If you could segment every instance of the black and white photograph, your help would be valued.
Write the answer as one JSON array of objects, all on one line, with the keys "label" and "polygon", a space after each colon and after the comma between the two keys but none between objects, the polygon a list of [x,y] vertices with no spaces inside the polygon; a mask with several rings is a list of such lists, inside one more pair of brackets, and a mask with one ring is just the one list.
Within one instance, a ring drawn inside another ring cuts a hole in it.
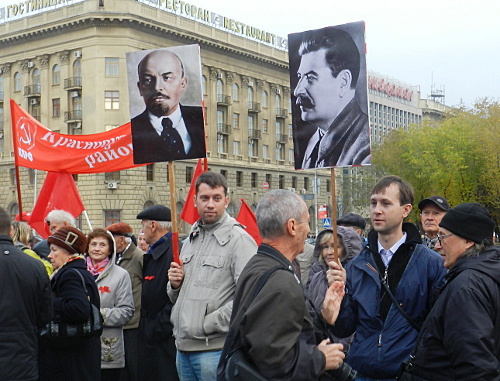
[{"label": "black and white photograph", "polygon": [[293,132],[295,161],[295,169],[305,169],[349,166],[370,164],[371,157],[368,112],[365,43],[365,22],[356,22],[343,25],[289,34],[289,50]]},{"label": "black and white photograph", "polygon": [[132,142],[134,153],[134,163],[139,164],[200,158],[206,157],[206,149],[202,102],[200,49],[198,45],[182,46],[152,50],[147,50],[127,53],[127,64],[131,122]]}]

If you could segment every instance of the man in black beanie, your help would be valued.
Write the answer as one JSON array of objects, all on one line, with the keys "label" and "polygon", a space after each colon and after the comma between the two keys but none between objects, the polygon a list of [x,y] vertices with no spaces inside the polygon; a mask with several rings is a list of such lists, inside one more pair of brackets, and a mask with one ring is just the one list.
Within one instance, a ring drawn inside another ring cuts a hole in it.
[{"label": "man in black beanie", "polygon": [[441,292],[422,329],[425,334],[421,336],[413,355],[411,371],[415,380],[483,380],[500,381],[500,246],[494,246],[492,240],[495,223],[485,208],[478,203],[466,203],[449,210],[440,223],[437,243],[435,248],[444,259],[444,266],[449,270],[446,283]]}]

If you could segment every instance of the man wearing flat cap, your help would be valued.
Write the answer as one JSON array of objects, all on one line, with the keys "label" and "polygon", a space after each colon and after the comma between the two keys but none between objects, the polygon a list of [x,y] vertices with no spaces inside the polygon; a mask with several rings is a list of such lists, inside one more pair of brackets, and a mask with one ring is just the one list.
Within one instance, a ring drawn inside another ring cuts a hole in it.
[{"label": "man wearing flat cap", "polygon": [[364,218],[361,216],[357,214],[351,213],[349,213],[337,220],[337,225],[347,227],[353,229],[362,237],[363,232],[366,226],[366,222]]},{"label": "man wearing flat cap", "polygon": [[168,279],[168,270],[173,259],[171,213],[170,209],[162,205],[155,205],[144,210],[137,215],[137,219],[141,220],[144,236],[149,247],[148,252],[143,257],[143,276],[141,314],[139,326],[140,343],[139,352],[140,380],[148,381],[155,380],[178,380],[176,365],[176,351],[172,325],[170,318],[172,307],[172,303],[167,295],[166,290]]},{"label": "man wearing flat cap", "polygon": [[424,234],[423,239],[426,246],[431,249],[434,250],[437,240],[437,234],[439,230],[439,224],[446,213],[451,208],[445,198],[440,196],[435,195],[419,201],[418,207],[421,211],[420,217]]},{"label": "man wearing flat cap", "polygon": [[492,239],[495,225],[486,208],[476,203],[465,203],[450,209],[441,221],[435,248],[444,260],[444,266],[449,270],[446,279],[446,283],[433,307],[422,328],[423,334],[418,342],[411,361],[411,368],[408,372],[413,374],[413,380],[479,380],[500,381],[500,247],[493,245]]},{"label": "man wearing flat cap", "polygon": [[105,228],[113,235],[116,246],[116,264],[125,269],[129,274],[131,281],[135,309],[134,316],[124,328],[125,363],[125,368],[122,367],[120,381],[137,381],[139,376],[138,353],[139,332],[138,329],[140,317],[142,284],[143,280],[143,258],[144,252],[137,247],[132,240],[132,236],[133,230],[131,226],[122,222],[117,222]]}]

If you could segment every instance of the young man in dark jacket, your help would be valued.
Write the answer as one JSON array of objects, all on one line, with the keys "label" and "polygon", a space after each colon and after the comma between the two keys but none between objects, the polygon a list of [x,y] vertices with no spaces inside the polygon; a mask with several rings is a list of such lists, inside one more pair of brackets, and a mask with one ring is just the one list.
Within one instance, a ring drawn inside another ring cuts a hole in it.
[{"label": "young man in dark jacket", "polygon": [[444,258],[444,265],[449,271],[446,277],[446,283],[422,328],[423,333],[415,351],[412,363],[413,380],[479,380],[500,381],[500,247],[492,244],[493,231],[495,224],[484,207],[475,203],[466,203],[449,210],[440,223],[440,227],[435,248]]},{"label": "young man in dark jacket", "polygon": [[370,213],[373,229],[368,236],[368,244],[362,252],[348,264],[346,269],[347,285],[347,295],[343,300],[339,316],[333,328],[334,334],[339,337],[346,337],[356,332],[355,338],[345,361],[359,372],[357,380],[394,380],[401,363],[408,357],[419,333],[394,304],[380,281],[385,279],[390,290],[404,311],[408,314],[415,325],[421,325],[426,318],[438,289],[442,286],[445,273],[442,259],[436,253],[422,245],[419,232],[413,224],[403,222],[410,212],[414,201],[413,188],[396,175],[382,178],[371,191]]},{"label": "young man in dark jacket", "polygon": [[51,321],[51,299],[49,278],[41,262],[30,257],[14,246],[10,237],[11,221],[9,215],[4,209],[0,207],[0,348],[0,380],[38,380],[39,376],[38,365],[38,329]]}]

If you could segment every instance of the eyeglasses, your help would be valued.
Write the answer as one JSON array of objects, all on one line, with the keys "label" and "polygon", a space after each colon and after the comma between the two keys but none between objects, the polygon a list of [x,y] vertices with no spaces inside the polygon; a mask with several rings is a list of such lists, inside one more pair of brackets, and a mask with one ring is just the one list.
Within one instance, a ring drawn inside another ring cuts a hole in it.
[{"label": "eyeglasses", "polygon": [[441,245],[444,238],[454,235],[453,233],[448,234],[444,235],[442,235],[438,233],[437,236],[437,238],[440,244]]}]

